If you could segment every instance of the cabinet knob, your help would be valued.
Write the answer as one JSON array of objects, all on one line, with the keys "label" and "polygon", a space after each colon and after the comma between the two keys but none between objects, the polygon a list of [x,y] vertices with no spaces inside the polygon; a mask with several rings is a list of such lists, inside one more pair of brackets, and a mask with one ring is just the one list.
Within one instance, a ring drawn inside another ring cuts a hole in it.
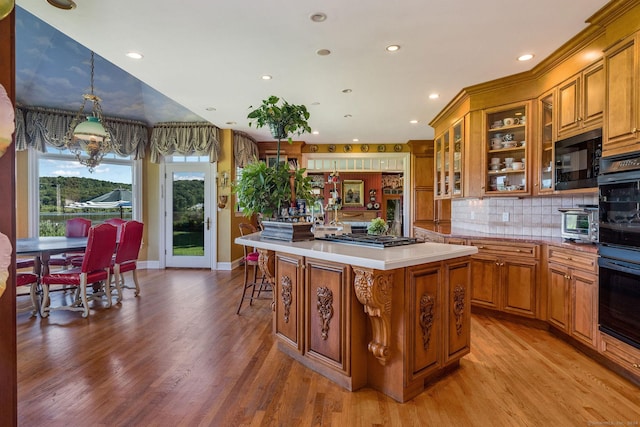
[{"label": "cabinet knob", "polygon": [[634,127],[632,130],[632,133],[637,133],[637,128]]},{"label": "cabinet knob", "polygon": [[520,252],[519,253],[523,251],[521,249],[517,249],[516,252]]},{"label": "cabinet knob", "polygon": [[631,365],[635,368],[640,368],[640,364],[636,363],[634,363]]},{"label": "cabinet knob", "polygon": [[582,121],[582,119],[583,118],[579,117],[578,116],[577,121]]}]

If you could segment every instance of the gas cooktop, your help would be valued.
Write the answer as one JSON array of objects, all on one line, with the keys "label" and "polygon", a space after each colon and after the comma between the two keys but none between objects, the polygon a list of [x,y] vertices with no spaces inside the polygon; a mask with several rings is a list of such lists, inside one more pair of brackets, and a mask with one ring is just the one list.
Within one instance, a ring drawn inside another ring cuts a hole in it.
[{"label": "gas cooktop", "polygon": [[339,243],[379,248],[383,248],[407,245],[419,243],[417,238],[382,235],[371,235],[359,233],[347,233],[349,234],[333,235],[327,235],[323,237],[316,237],[316,240],[324,240]]}]

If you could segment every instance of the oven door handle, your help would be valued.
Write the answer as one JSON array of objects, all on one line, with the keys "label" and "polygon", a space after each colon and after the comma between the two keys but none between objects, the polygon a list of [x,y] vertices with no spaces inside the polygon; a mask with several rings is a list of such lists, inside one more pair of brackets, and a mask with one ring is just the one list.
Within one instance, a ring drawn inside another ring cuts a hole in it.
[{"label": "oven door handle", "polygon": [[638,276],[640,276],[640,265],[635,265],[631,263],[626,262],[600,258],[598,263],[600,267],[603,267],[619,271]]}]

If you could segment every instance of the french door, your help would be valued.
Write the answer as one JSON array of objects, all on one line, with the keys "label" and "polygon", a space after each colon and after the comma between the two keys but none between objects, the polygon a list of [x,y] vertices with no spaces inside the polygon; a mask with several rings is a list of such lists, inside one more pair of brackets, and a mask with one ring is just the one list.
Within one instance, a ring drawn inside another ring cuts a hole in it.
[{"label": "french door", "polygon": [[216,232],[213,204],[215,187],[212,183],[216,165],[209,163],[165,163],[165,243],[164,247],[166,267],[198,268],[211,268],[215,263],[214,245]]}]

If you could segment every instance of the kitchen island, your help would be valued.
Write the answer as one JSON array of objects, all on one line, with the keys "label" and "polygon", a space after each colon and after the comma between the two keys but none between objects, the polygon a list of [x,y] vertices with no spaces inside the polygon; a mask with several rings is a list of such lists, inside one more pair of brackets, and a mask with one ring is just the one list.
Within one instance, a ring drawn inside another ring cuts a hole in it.
[{"label": "kitchen island", "polygon": [[475,247],[434,243],[422,243],[384,248],[363,247],[319,240],[289,242],[261,239],[260,232],[234,240],[237,244],[255,247],[260,253],[260,266],[273,284],[273,330],[278,339],[279,350],[351,391],[369,385],[402,403],[421,393],[427,383],[458,367],[460,358],[470,351],[470,256],[478,251]]}]

